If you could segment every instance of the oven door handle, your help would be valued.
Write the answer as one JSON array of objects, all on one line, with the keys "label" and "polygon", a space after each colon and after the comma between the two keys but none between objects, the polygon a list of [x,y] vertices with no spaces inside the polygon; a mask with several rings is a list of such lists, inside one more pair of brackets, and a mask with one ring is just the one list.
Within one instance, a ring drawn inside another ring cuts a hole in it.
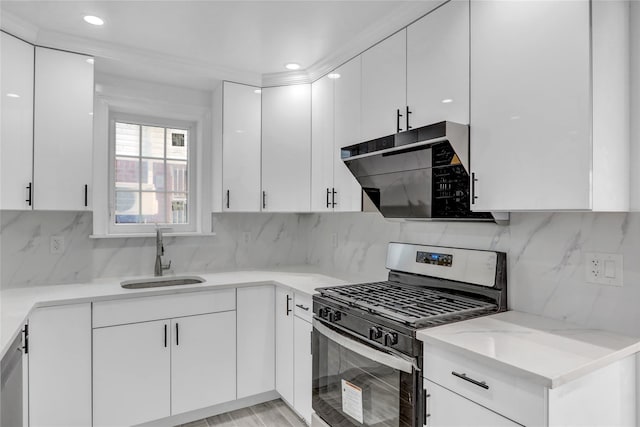
[{"label": "oven door handle", "polygon": [[383,352],[337,333],[321,323],[317,319],[313,319],[313,326],[318,332],[339,345],[364,357],[389,367],[411,374],[413,373],[413,363],[398,356]]}]

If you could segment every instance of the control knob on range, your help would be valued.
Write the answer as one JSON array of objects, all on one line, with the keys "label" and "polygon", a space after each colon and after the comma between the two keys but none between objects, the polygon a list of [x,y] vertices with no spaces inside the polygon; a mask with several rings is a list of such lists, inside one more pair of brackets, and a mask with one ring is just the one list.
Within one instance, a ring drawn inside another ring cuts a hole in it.
[{"label": "control knob on range", "polygon": [[341,320],[342,314],[341,312],[337,311],[330,311],[329,314],[329,321],[333,323],[338,321]]},{"label": "control knob on range", "polygon": [[385,346],[392,346],[398,343],[398,334],[394,332],[386,332],[384,336],[384,342]]},{"label": "control knob on range", "polygon": [[370,327],[369,330],[369,338],[370,340],[374,340],[378,339],[382,337],[383,333],[382,329],[379,327]]},{"label": "control knob on range", "polygon": [[330,308],[326,307],[322,307],[318,310],[318,314],[320,318],[325,319],[328,317],[331,310]]}]

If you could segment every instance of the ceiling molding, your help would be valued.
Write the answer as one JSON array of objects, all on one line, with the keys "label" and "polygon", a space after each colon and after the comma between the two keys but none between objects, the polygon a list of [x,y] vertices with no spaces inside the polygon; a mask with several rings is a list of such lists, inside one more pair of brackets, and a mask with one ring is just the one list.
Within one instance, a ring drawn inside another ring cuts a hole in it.
[{"label": "ceiling molding", "polygon": [[30,43],[35,43],[39,31],[38,27],[10,13],[2,11],[0,14],[0,28],[5,31]]}]

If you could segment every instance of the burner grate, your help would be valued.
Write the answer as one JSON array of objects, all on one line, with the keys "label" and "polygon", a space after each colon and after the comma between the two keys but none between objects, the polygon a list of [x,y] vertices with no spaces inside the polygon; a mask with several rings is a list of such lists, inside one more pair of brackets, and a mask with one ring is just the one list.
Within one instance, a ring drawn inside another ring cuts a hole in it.
[{"label": "burner grate", "polygon": [[483,300],[460,296],[430,288],[400,284],[396,282],[387,281],[350,285],[321,289],[322,294],[348,303],[353,306],[367,309],[380,315],[414,326],[431,326],[456,320],[461,320],[492,312],[499,308],[496,304]]}]

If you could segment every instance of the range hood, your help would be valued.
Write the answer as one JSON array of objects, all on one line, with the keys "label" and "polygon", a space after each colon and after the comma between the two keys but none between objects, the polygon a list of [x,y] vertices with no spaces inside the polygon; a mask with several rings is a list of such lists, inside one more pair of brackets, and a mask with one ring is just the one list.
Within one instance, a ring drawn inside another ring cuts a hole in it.
[{"label": "range hood", "polygon": [[442,122],[422,127],[342,148],[340,156],[361,185],[364,191],[385,218],[481,221],[494,221],[501,223],[508,219],[508,214],[493,215],[487,212],[471,212],[470,207],[469,150],[469,126],[451,122]]}]

